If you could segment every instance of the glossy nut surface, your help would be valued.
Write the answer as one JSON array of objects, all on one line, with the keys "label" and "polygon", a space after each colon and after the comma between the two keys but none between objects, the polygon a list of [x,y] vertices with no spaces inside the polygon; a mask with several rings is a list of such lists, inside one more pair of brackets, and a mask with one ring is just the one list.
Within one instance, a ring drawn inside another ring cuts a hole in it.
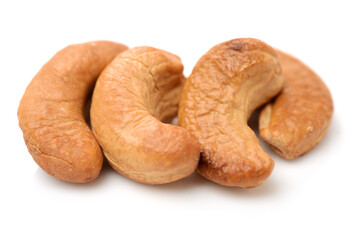
[{"label": "glossy nut surface", "polygon": [[211,49],[199,60],[185,84],[180,103],[179,116],[179,125],[187,129],[197,137],[201,146],[201,157],[197,172],[206,178],[223,185],[247,188],[258,186],[270,175],[274,166],[274,162],[263,150],[255,134],[247,125],[247,121],[252,112],[258,107],[268,101],[282,89],[283,79],[280,72],[280,66],[275,52],[270,46],[259,40],[253,39],[235,39],[217,45]]},{"label": "glossy nut surface", "polygon": [[86,101],[94,86],[96,79],[108,63],[119,53],[128,47],[121,44],[103,41],[71,45],[61,50],[45,64],[32,80],[25,92],[18,108],[18,114],[19,124],[23,132],[24,139],[30,153],[38,165],[49,174],[62,180],[79,183],[92,181],[98,176],[102,166],[103,156],[100,148],[85,120],[85,107]]},{"label": "glossy nut surface", "polygon": [[282,91],[273,103],[269,103],[261,112],[259,120],[260,137],[268,142],[277,154],[286,159],[293,159],[306,153],[315,147],[322,139],[327,131],[330,123],[333,110],[333,104],[331,95],[329,90],[321,78],[302,62],[295,58],[278,50],[278,54],[284,78],[284,86]]},{"label": "glossy nut surface", "polygon": [[98,79],[93,95],[91,111],[91,121],[94,134],[104,151],[105,156],[112,167],[121,174],[139,182],[151,184],[161,184],[171,182],[187,176],[194,172],[198,164],[200,151],[197,139],[187,130],[178,126],[162,123],[167,122],[176,116],[182,85],[184,78],[182,73],[183,67],[179,57],[165,51],[150,47],[136,47],[120,54],[111,62]]}]

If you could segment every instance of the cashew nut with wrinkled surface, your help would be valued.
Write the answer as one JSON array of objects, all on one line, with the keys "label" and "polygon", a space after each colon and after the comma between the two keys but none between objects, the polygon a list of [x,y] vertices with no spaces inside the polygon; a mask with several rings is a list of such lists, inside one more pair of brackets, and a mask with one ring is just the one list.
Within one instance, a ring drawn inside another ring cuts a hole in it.
[{"label": "cashew nut with wrinkled surface", "polygon": [[252,112],[258,107],[271,99],[281,90],[283,82],[279,63],[275,52],[270,46],[259,40],[253,39],[235,39],[217,45],[208,51],[197,63],[185,84],[180,101],[179,114],[179,125],[187,129],[196,136],[200,143],[201,149],[201,157],[197,171],[206,178],[223,185],[247,188],[258,186],[270,175],[274,166],[274,162],[263,150],[255,134],[247,125],[247,121]]},{"label": "cashew nut with wrinkled surface", "polygon": [[60,51],[43,66],[33,79],[27,88],[20,103],[18,110],[19,124],[23,132],[24,139],[30,153],[37,164],[49,174],[63,180],[71,182],[88,182],[93,180],[98,176],[102,166],[103,158],[101,150],[86,122],[84,116],[86,100],[93,87],[98,76],[108,63],[119,53],[128,47],[117,43],[102,41],[81,44],[71,45]]},{"label": "cashew nut with wrinkled surface", "polygon": [[[151,47],[139,47],[124,51],[128,48],[118,43],[102,41],[71,45],[58,52],[37,74],[26,89],[18,110],[19,124],[23,132],[25,142],[36,163],[50,175],[69,182],[89,182],[97,177],[102,167],[103,157],[99,142],[111,166],[120,173],[136,181],[151,184],[168,183],[190,175],[195,169],[204,177],[223,185],[247,188],[259,186],[271,173],[275,163],[262,149],[254,133],[247,125],[247,120],[253,111],[279,93],[285,79],[284,88],[274,102],[268,103],[261,113],[259,120],[260,135],[282,157],[292,159],[308,152],[318,144],[326,133],[329,126],[333,110],[332,98],[328,88],[314,72],[298,60],[283,52],[277,51],[258,39],[235,39],[217,45],[211,49],[198,61],[181,92],[185,79],[182,73],[183,67],[179,58],[173,54]],[[91,118],[94,136],[86,122],[87,100],[99,75],[92,99]],[[167,124],[177,113],[179,101],[178,123],[181,127]]]},{"label": "cashew nut with wrinkled surface", "polygon": [[259,123],[260,135],[274,150],[280,156],[287,159],[293,159],[306,153],[312,149],[319,143],[326,133],[330,123],[333,110],[333,105],[331,95],[327,87],[317,74],[299,60],[285,53],[278,51],[279,59],[281,66],[283,75],[285,80],[283,90],[275,100],[274,103],[267,104],[260,114]]},{"label": "cashew nut with wrinkled surface", "polygon": [[178,126],[167,124],[161,122],[171,120],[177,113],[183,78],[183,65],[178,57],[165,51],[150,47],[138,47],[122,52],[104,70],[98,80],[94,90],[90,115],[92,127],[95,136],[101,146],[108,161],[113,168],[120,173],[136,181],[151,184],[160,184],[174,181],[189,175],[194,172],[198,164],[200,151],[197,139],[187,130]]}]

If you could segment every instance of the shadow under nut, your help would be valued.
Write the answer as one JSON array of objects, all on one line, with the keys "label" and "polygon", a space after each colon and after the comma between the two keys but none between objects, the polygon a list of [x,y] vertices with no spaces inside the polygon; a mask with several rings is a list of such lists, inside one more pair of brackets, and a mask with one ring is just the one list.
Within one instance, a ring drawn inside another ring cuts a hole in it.
[{"label": "shadow under nut", "polygon": [[80,183],[92,181],[98,176],[102,166],[103,159],[101,149],[85,121],[85,106],[87,98],[94,86],[96,79],[108,63],[119,53],[128,47],[117,43],[102,41],[97,41],[68,46],[55,54],[41,69],[32,80],[28,86],[21,100],[18,110],[19,125],[23,132],[24,139],[30,153],[38,165],[49,174],[64,181]]},{"label": "shadow under nut", "polygon": [[199,159],[200,149],[197,139],[186,129],[180,127],[162,123],[176,116],[183,80],[183,65],[178,57],[165,51],[149,47],[138,47],[126,51],[118,55],[106,68],[102,73],[97,82],[94,91],[91,109],[91,122],[95,137],[103,149],[106,157],[113,168],[121,174],[136,181],[151,184],[161,184],[174,181],[189,175],[196,170]]},{"label": "shadow under nut", "polygon": [[263,151],[255,134],[247,125],[247,121],[252,112],[259,106],[268,101],[280,91],[283,83],[283,79],[280,73],[280,67],[274,50],[266,44],[256,39],[235,39],[217,45],[208,51],[197,63],[185,84],[181,97],[178,120],[179,125],[187,129],[197,137],[201,146],[201,157],[197,171],[206,178],[223,185],[247,188],[258,186],[270,175],[274,166],[273,160]]},{"label": "shadow under nut", "polygon": [[312,149],[319,143],[326,133],[330,123],[333,110],[333,104],[331,95],[329,90],[321,78],[308,67],[297,59],[285,53],[278,51],[279,60],[284,78],[284,85],[283,90],[275,100],[274,102],[265,106],[260,115],[259,122],[260,135],[274,150],[277,154],[286,159],[293,159],[306,153]]}]

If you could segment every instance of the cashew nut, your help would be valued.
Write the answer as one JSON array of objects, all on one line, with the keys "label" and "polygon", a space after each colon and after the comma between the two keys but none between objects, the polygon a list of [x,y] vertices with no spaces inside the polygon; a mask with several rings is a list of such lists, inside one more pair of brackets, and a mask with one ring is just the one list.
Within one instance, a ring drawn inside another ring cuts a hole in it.
[{"label": "cashew nut", "polygon": [[162,123],[161,121],[170,121],[177,113],[183,77],[183,65],[178,57],[165,51],[149,47],[138,47],[122,52],[104,70],[98,80],[94,90],[90,115],[92,127],[95,136],[101,146],[108,161],[113,168],[121,174],[139,182],[154,184],[168,183],[184,177],[192,173],[197,167],[200,151],[197,139],[186,129],[176,126]]},{"label": "cashew nut", "polygon": [[283,90],[273,103],[270,103],[261,111],[259,123],[260,135],[264,140],[270,144],[277,154],[286,159],[293,159],[308,152],[312,149],[319,143],[326,133],[330,123],[333,110],[333,105],[331,95],[327,87],[317,74],[299,60],[285,53],[278,51],[279,59],[285,81]]},{"label": "cashew nut", "polygon": [[68,46],[60,51],[43,66],[33,79],[27,88],[20,103],[18,114],[19,124],[23,132],[25,142],[31,155],[39,166],[49,174],[63,180],[71,182],[88,182],[96,178],[101,170],[103,158],[101,150],[84,118],[85,105],[88,95],[91,91],[98,76],[105,67],[117,54],[126,49],[124,45],[111,42],[100,41]]},{"label": "cashew nut", "polygon": [[274,166],[273,160],[263,151],[255,134],[247,125],[247,121],[253,110],[269,100],[281,90],[283,82],[276,53],[271,47],[259,40],[253,39],[235,39],[220,44],[209,50],[198,62],[194,68],[192,73],[186,81],[180,101],[179,114],[179,125],[185,127],[198,138],[201,148],[201,157],[197,171],[206,178],[223,185],[246,188],[258,186],[270,175]]}]

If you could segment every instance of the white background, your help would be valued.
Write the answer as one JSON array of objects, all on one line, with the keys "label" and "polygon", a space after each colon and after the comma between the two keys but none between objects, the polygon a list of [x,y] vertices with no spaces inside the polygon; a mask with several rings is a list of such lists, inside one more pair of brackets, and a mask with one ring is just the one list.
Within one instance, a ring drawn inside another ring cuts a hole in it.
[{"label": "white background", "polygon": [[[0,102],[1,106],[0,223],[0,239],[266,239],[359,239],[360,199],[359,195],[360,171],[359,141],[360,67],[359,7],[355,1],[225,1],[150,1],[68,1],[0,1],[0,59],[1,75]],[[129,46],[149,45],[175,53],[181,57],[185,67],[185,74],[189,75],[198,58],[214,45],[231,38],[250,37],[258,38],[303,60],[322,77],[332,92],[335,106],[335,111],[328,134],[316,149],[297,160],[287,161],[278,157],[263,143],[264,148],[277,163],[270,178],[260,187],[248,190],[224,187],[205,180],[196,174],[174,183],[160,186],[150,186],[133,182],[118,174],[106,165],[97,180],[88,184],[73,184],[63,182],[49,176],[35,165],[23,141],[16,114],[19,102],[28,83],[45,62],[66,45],[93,40],[109,40],[121,42]]]}]

